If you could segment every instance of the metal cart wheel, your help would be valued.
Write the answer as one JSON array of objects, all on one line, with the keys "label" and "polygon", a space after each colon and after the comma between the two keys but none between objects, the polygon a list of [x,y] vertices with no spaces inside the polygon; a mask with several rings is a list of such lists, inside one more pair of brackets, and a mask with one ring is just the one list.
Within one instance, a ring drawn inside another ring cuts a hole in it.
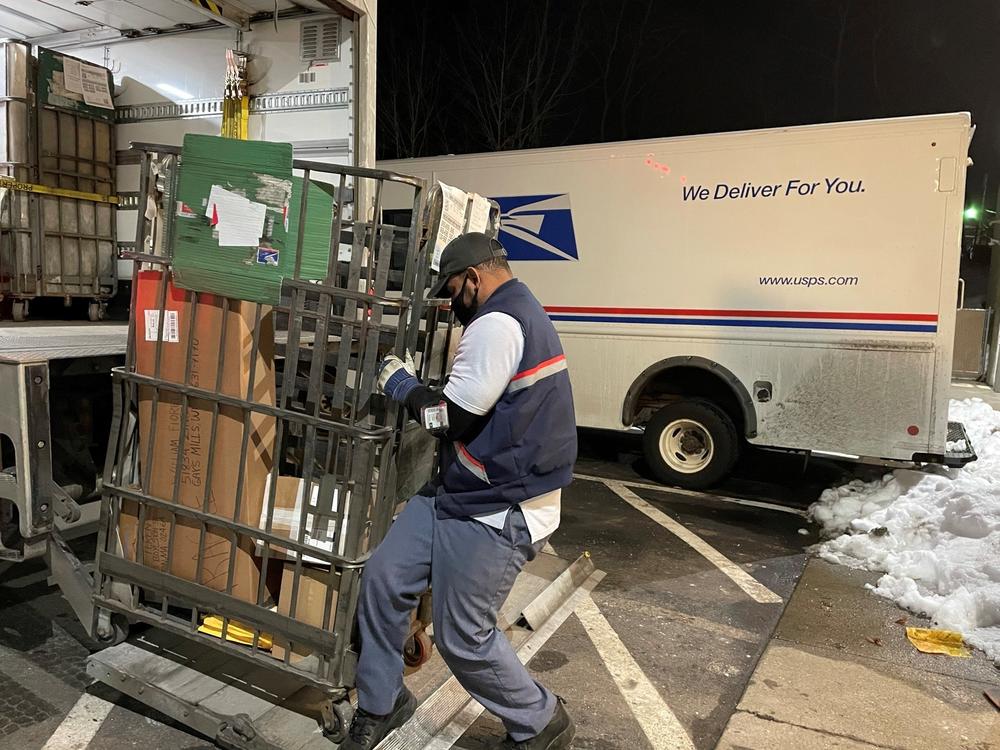
[{"label": "metal cart wheel", "polygon": [[129,624],[126,618],[122,615],[117,613],[112,613],[110,621],[111,627],[110,631],[105,635],[98,633],[96,634],[98,642],[103,646],[108,647],[119,645],[127,639],[129,632]]},{"label": "metal cart wheel", "polygon": [[347,738],[347,733],[353,718],[354,710],[348,698],[344,697],[339,699],[333,700],[323,706],[322,711],[323,734],[333,742],[338,745]]},{"label": "metal cart wheel", "polygon": [[28,315],[28,302],[25,300],[15,300],[12,304],[12,319],[17,322],[22,322],[26,320]]},{"label": "metal cart wheel", "polygon": [[433,645],[430,637],[425,630],[420,630],[410,637],[404,644],[403,656],[405,665],[412,668],[418,667],[426,663],[430,657]]},{"label": "metal cart wheel", "polygon": [[89,303],[88,310],[88,317],[90,321],[97,322],[104,319],[106,310],[106,306],[104,303],[97,301],[93,301]]}]

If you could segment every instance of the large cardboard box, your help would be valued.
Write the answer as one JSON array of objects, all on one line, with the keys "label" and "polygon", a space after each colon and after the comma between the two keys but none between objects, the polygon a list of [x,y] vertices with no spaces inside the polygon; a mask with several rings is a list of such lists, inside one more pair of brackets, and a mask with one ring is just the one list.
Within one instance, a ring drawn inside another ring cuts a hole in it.
[{"label": "large cardboard box", "polygon": [[[278,476],[271,516],[271,534],[298,541],[300,537],[306,483],[301,478]],[[314,481],[311,488],[310,501],[305,517],[305,528],[301,535],[301,542],[316,549],[339,554],[344,554],[346,530],[349,518],[346,512],[337,531],[334,521],[325,514],[318,512],[320,496],[320,485]],[[267,499],[270,488],[270,476],[267,477],[258,526],[266,530],[268,523]],[[283,558],[294,559],[297,554],[282,547],[271,545],[269,554],[270,558]],[[325,560],[305,554],[302,561],[311,564],[328,565]],[[336,512],[339,492],[333,488],[329,512]],[[260,541],[257,545],[257,554],[263,556],[264,544]]]},{"label": "large cardboard box", "polygon": [[[181,394],[160,389],[153,424],[155,388],[143,385],[139,389],[139,471],[148,494],[191,508],[203,508],[208,487],[208,512],[257,527],[266,482],[275,456],[275,418],[251,412],[245,469],[239,465],[244,427],[244,410],[230,405],[219,406],[212,466],[208,461],[212,427],[213,404],[207,399],[189,398],[182,444],[181,430],[184,408]],[[269,310],[263,310],[259,349],[254,366],[251,361],[255,304],[200,294],[197,304],[187,300],[192,295],[168,283],[159,378],[177,383],[184,382],[191,315],[194,319],[192,360],[188,384],[211,391],[216,388],[222,327],[226,329],[220,392],[245,400],[252,366],[254,370],[252,401],[275,405],[273,323]],[[171,513],[148,507],[143,535],[143,564],[224,592],[235,542],[235,561],[232,595],[255,603],[260,572],[252,538],[236,535],[223,528],[208,526],[202,547],[200,523],[178,515],[169,567],[167,557]],[[139,273],[136,306],[136,369],[140,374],[153,375],[155,368],[160,271]],[[136,560],[137,505],[125,502],[119,525],[125,556]],[[179,483],[175,500],[173,496],[180,447],[183,443]],[[196,571],[200,548],[203,552],[203,569],[199,579]],[[153,460],[146,466],[146,453],[151,445]],[[237,499],[237,485],[242,474],[242,491]]]},{"label": "large cardboard box", "polygon": [[[329,611],[329,618],[325,629],[332,630],[334,625],[337,602],[337,588],[339,584],[339,574],[333,573],[333,583],[329,585],[330,572],[328,567],[303,565],[299,580],[294,617],[296,621],[324,629],[324,613]],[[278,600],[278,613],[292,617],[292,610],[295,563],[286,561],[283,566],[280,592]],[[271,655],[280,660],[284,659],[289,644],[285,638],[275,635]],[[289,662],[295,664],[311,654],[309,646],[294,644]]]}]

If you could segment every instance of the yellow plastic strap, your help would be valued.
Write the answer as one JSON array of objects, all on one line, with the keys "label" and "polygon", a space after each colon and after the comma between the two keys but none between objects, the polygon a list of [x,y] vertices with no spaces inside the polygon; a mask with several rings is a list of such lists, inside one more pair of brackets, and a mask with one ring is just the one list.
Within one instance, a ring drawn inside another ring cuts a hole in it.
[{"label": "yellow plastic strap", "polygon": [[0,176],[0,188],[5,188],[21,192],[28,192],[59,197],[78,199],[96,202],[115,204],[119,202],[117,196],[58,188],[35,184],[22,182],[9,177]]},{"label": "yellow plastic strap", "polygon": [[[254,631],[236,620],[230,620],[226,632],[226,640],[249,646],[253,646]],[[215,616],[206,616],[197,631],[218,638],[222,638],[222,618]],[[258,641],[258,649],[269,650],[273,647],[273,640],[270,635],[262,632]]]},{"label": "yellow plastic strap", "polygon": [[215,0],[189,0],[192,4],[209,11],[213,14],[221,17],[223,15]]},{"label": "yellow plastic strap", "polygon": [[243,140],[248,140],[249,97],[242,97],[238,99],[224,98],[221,136]]}]

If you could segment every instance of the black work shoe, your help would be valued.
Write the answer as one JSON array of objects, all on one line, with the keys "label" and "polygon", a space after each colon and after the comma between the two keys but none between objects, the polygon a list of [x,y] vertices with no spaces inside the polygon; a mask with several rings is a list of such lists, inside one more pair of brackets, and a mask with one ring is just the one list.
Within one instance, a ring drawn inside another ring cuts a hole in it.
[{"label": "black work shoe", "polygon": [[575,735],[575,725],[564,707],[565,701],[562,697],[557,696],[557,703],[553,717],[543,730],[537,736],[521,741],[514,741],[509,735],[499,747],[503,750],[562,750],[569,747]]},{"label": "black work shoe", "polygon": [[412,717],[415,711],[417,701],[413,694],[404,686],[397,697],[392,712],[382,716],[371,714],[360,708],[355,712],[347,737],[340,746],[340,750],[372,750],[391,732],[405,723]]}]

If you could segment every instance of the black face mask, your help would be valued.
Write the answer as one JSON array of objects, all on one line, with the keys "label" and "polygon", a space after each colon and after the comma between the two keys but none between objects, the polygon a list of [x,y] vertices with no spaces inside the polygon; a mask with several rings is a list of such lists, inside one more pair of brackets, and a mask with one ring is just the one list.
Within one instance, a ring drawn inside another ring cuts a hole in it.
[{"label": "black face mask", "polygon": [[464,327],[468,325],[479,309],[478,298],[479,287],[476,287],[471,303],[467,305],[462,299],[468,277],[466,277],[459,292],[451,301],[451,306],[457,320]]}]

